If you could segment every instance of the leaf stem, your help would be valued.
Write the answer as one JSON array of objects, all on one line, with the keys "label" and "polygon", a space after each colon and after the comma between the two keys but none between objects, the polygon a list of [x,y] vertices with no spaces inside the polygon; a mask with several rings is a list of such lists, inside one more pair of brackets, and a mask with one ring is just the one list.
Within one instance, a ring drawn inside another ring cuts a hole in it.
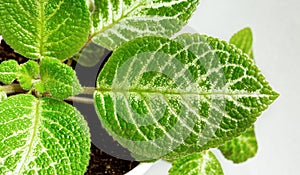
[{"label": "leaf stem", "polygon": [[[8,85],[0,86],[0,89],[6,93],[8,95],[16,94],[20,93],[24,93],[29,92],[25,90],[19,85],[21,84],[12,84]],[[67,97],[66,101],[75,101],[81,103],[89,104],[93,104],[94,103],[93,99],[89,98],[77,97],[73,96],[68,98]],[[83,92],[81,94],[93,95],[95,88],[93,87],[83,87]]]},{"label": "leaf stem", "polygon": [[70,66],[71,66],[73,61],[74,60],[70,58],[69,60],[68,58],[67,65]]},{"label": "leaf stem", "polygon": [[19,84],[9,84],[11,85],[7,85],[1,86],[2,92],[3,90],[6,94],[11,95],[9,94],[23,93],[28,92],[22,88]]},{"label": "leaf stem", "polygon": [[94,104],[94,100],[91,98],[81,97],[74,96],[70,97],[64,100],[66,101],[70,101],[79,103],[88,104]]}]

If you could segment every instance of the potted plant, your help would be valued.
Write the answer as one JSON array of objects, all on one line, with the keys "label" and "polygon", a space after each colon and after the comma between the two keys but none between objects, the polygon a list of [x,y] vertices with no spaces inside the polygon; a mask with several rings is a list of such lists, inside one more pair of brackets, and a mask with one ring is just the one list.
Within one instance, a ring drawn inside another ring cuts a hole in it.
[{"label": "potted plant", "polygon": [[[129,150],[133,159],[142,162],[152,162],[158,159],[163,159],[173,163],[170,174],[184,174],[188,172],[204,174],[223,174],[221,166],[209,148],[219,147],[225,157],[236,162],[241,162],[255,155],[255,137],[253,126],[256,119],[279,95],[272,89],[254,62],[252,51],[252,34],[249,28],[242,30],[233,36],[229,43],[215,38],[197,34],[183,34],[173,38],[169,38],[184,26],[198,5],[198,1],[193,0],[131,1],[40,0],[34,1],[0,1],[0,32],[3,38],[15,51],[30,60],[20,64],[15,60],[3,61],[0,65],[1,96],[0,111],[0,174],[85,174],[90,159],[91,135],[87,123],[78,109],[65,102],[93,103],[103,127],[118,143]],[[107,55],[103,61],[93,87],[82,87],[74,69],[74,60],[84,66],[94,66],[99,60],[96,55]],[[241,149],[248,154],[240,154]],[[94,100],[87,98],[92,94]],[[78,94],[85,94],[84,98]]]}]

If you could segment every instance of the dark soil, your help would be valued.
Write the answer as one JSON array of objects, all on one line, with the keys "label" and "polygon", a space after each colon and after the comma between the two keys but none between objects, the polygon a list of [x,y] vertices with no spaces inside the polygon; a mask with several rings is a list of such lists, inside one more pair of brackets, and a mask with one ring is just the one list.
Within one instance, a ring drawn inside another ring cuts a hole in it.
[{"label": "dark soil", "polygon": [[15,53],[13,49],[9,46],[8,46],[4,40],[1,40],[0,49],[0,62],[10,59],[13,59],[19,62],[19,64],[24,63],[27,61],[28,61],[28,59],[17,53]]},{"label": "dark soil", "polygon": [[[102,126],[95,112],[94,106],[85,104],[73,103],[73,104],[83,115],[87,121],[90,128],[91,134],[92,143],[91,150],[91,157],[87,171],[84,175],[122,175],[126,173],[138,165],[139,163],[135,161],[128,161],[133,160],[130,156],[129,151],[124,148],[115,141],[113,139],[105,130]],[[75,70],[80,81],[83,86],[95,86],[96,78],[99,71],[111,53],[108,51],[106,51],[106,56],[95,66],[91,68],[86,68],[76,64],[75,62],[71,65]],[[12,59],[17,60],[20,64],[29,60],[17,53],[6,44],[4,40],[2,40],[0,46],[0,63],[5,60]],[[92,98],[92,95],[85,95],[84,97]],[[126,158],[127,160],[120,159],[115,157]]]},{"label": "dark soil", "polygon": [[84,175],[100,175],[104,174],[111,175],[122,175],[126,173],[138,165],[138,162],[128,161],[123,160],[112,157],[99,149],[94,145],[92,143],[91,152],[91,157],[89,166],[87,171]]}]

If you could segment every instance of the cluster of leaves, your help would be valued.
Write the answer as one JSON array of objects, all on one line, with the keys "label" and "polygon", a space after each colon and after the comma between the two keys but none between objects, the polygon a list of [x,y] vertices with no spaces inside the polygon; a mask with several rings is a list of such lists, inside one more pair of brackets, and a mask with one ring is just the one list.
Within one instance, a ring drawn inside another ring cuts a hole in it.
[{"label": "cluster of leaves", "polygon": [[[236,162],[242,162],[253,156],[257,149],[253,125],[256,119],[278,96],[269,85],[255,64],[253,59],[251,31],[247,28],[233,36],[230,43],[214,38],[196,34],[184,34],[172,39],[168,39],[184,26],[198,5],[198,1],[192,0],[126,0],[122,1],[102,0],[87,1],[83,0],[35,0],[1,0],[0,5],[0,32],[5,40],[14,50],[32,60],[20,65],[12,60],[0,63],[0,81],[5,85],[0,87],[0,174],[83,174],[88,164],[91,139],[87,125],[79,111],[62,100],[81,93],[83,89],[80,84],[73,69],[62,62],[73,56],[90,43],[102,46],[114,52],[99,74],[94,95],[96,109],[103,126],[117,141],[130,150],[136,159],[142,161],[165,159],[174,162],[169,174],[199,174],[222,174],[222,169],[214,155],[207,149],[219,146],[225,157]],[[6,97],[12,90],[12,84],[18,82],[26,93]]]}]

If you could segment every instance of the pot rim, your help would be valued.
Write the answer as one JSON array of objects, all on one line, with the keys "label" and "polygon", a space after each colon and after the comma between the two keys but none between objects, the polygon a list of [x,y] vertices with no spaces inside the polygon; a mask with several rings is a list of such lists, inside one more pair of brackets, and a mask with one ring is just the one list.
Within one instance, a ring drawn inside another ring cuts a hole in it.
[{"label": "pot rim", "polygon": [[152,166],[154,163],[141,163],[134,168],[125,174],[126,175],[135,175],[139,174],[137,175],[142,175],[146,173]]}]

